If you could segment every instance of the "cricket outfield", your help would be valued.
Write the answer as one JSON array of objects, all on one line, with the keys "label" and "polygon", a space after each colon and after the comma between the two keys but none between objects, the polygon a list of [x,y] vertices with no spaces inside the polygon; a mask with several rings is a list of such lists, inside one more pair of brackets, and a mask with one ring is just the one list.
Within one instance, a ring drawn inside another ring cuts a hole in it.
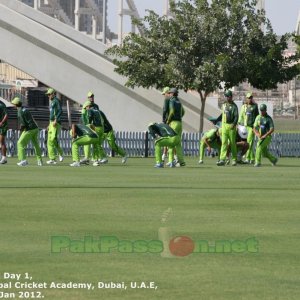
[{"label": "cricket outfield", "polygon": [[207,158],[202,166],[197,165],[197,158],[186,158],[187,167],[154,169],[154,158],[129,158],[127,165],[121,165],[119,158],[111,158],[108,164],[98,167],[86,166],[78,168],[69,168],[70,158],[55,166],[37,167],[34,158],[30,158],[28,167],[16,167],[17,159],[9,159],[9,164],[0,166],[1,177],[0,244],[0,299],[57,299],[68,300],[81,299],[237,299],[299,299],[300,289],[300,242],[299,238],[300,218],[300,162],[299,158],[281,158],[277,167],[271,167],[264,158],[260,169],[245,165],[234,167],[217,167],[214,159]]}]

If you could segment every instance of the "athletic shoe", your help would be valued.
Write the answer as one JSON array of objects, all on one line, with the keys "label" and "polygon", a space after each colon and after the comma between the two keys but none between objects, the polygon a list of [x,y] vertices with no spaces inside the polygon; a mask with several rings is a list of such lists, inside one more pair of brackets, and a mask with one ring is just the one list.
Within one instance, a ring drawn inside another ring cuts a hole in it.
[{"label": "athletic shoe", "polygon": [[163,163],[156,163],[154,167],[157,168],[164,168],[164,167]]},{"label": "athletic shoe", "polygon": [[38,160],[37,163],[38,166],[43,166],[43,164],[42,160]]},{"label": "athletic shoe", "polygon": [[229,165],[230,163],[230,159],[226,159],[225,161],[225,165]]},{"label": "athletic shoe", "polygon": [[23,166],[21,167],[28,165],[28,164],[27,160],[23,160],[18,163],[16,164],[19,166]]},{"label": "athletic shoe", "polygon": [[167,167],[174,168],[176,164],[175,164],[174,160],[173,162],[170,162],[165,165],[169,166]]},{"label": "athletic shoe", "polygon": [[237,163],[234,159],[232,162],[232,166],[237,166]]},{"label": "athletic shoe", "polygon": [[203,164],[204,163],[203,160],[199,160],[198,164]]},{"label": "athletic shoe", "polygon": [[256,163],[255,162],[254,167],[261,167],[261,164],[260,163]]},{"label": "athletic shoe", "polygon": [[128,157],[126,156],[123,157],[121,162],[123,163],[121,164],[125,164],[127,161]]},{"label": "athletic shoe", "polygon": [[51,165],[50,164],[56,165],[58,163],[54,160],[48,160],[50,161],[47,161],[47,164]]},{"label": "athletic shoe", "polygon": [[221,160],[217,162],[217,166],[225,166],[225,161],[223,160]]},{"label": "athletic shoe", "polygon": [[278,162],[278,158],[274,158],[276,159],[272,162],[272,166],[276,166],[277,162]]},{"label": "athletic shoe", "polygon": [[80,162],[72,162],[74,163],[70,164],[71,167],[80,167]]},{"label": "athletic shoe", "polygon": [[96,161],[93,162],[93,166],[99,166],[100,164],[100,162],[96,160]]},{"label": "athletic shoe", "polygon": [[0,164],[6,164],[7,162],[7,161],[6,157],[2,157],[1,161],[0,159]]},{"label": "athletic shoe", "polygon": [[88,165],[89,163],[89,159],[85,158],[84,157],[81,161],[80,159],[80,164],[84,164]]},{"label": "athletic shoe", "polygon": [[243,164],[251,164],[250,160],[245,160],[244,159]]},{"label": "athletic shoe", "polygon": [[100,164],[104,164],[108,163],[108,159],[106,158],[104,158],[100,160]]},{"label": "athletic shoe", "polygon": [[178,162],[174,165],[177,167],[182,167],[186,165],[186,163],[184,162]]},{"label": "athletic shoe", "polygon": [[63,156],[59,155],[59,161],[62,162],[63,162],[64,158]]}]

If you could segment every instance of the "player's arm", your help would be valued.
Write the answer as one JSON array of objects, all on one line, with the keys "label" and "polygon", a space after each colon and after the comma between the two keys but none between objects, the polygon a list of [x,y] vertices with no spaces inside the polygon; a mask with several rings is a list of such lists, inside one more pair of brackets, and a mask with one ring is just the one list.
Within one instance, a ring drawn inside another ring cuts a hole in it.
[{"label": "player's arm", "polygon": [[8,116],[6,108],[4,108],[3,111],[5,115],[4,116],[2,120],[0,120],[0,126],[2,126],[4,122],[6,122],[8,118]]},{"label": "player's arm", "polygon": [[169,123],[171,122],[173,117],[175,114],[175,110],[174,105],[172,101],[170,101],[169,106],[169,115],[167,120],[167,124],[171,124]]}]

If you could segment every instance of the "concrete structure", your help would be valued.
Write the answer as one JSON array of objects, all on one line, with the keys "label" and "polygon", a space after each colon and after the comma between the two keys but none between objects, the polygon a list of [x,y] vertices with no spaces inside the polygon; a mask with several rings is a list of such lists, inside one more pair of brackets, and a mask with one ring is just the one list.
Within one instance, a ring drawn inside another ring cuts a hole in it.
[{"label": "concrete structure", "polygon": [[[0,39],[5,42],[5,47],[0,47],[0,58],[36,78],[45,84],[52,87],[65,96],[80,103],[85,102],[87,91],[92,90],[95,94],[95,100],[107,114],[116,130],[146,130],[148,123],[161,120],[161,114],[163,99],[159,91],[153,89],[147,90],[141,88],[129,89],[124,86],[126,79],[114,72],[114,65],[104,55],[105,45],[42,13],[18,1],[12,0],[0,0]],[[184,125],[184,129],[188,131],[197,131],[199,127],[199,112],[200,100],[192,95],[182,93],[183,102],[186,108],[186,113]],[[210,115],[218,115],[219,111],[208,103],[206,113]],[[205,129],[211,126],[209,122],[205,120]]]}]

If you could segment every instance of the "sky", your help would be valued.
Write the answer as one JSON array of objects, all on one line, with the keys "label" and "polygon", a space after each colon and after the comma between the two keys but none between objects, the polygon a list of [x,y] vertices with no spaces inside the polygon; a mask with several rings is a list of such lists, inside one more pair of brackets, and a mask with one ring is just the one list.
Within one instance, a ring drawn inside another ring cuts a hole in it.
[{"label": "sky", "polygon": [[[276,34],[281,35],[285,33],[295,31],[299,10],[300,12],[300,0],[265,0],[265,8],[267,16],[271,22],[273,29]],[[141,17],[145,16],[145,10],[148,9],[156,11],[159,15],[163,14],[164,9],[165,5],[165,0],[134,0],[136,6],[138,10]],[[118,10],[119,0],[108,0],[108,18],[109,26],[112,31],[117,32],[118,26]],[[127,15],[124,19],[124,32],[130,31],[130,19]],[[124,3],[124,8],[128,7]],[[127,1],[123,0],[125,2]]]}]

